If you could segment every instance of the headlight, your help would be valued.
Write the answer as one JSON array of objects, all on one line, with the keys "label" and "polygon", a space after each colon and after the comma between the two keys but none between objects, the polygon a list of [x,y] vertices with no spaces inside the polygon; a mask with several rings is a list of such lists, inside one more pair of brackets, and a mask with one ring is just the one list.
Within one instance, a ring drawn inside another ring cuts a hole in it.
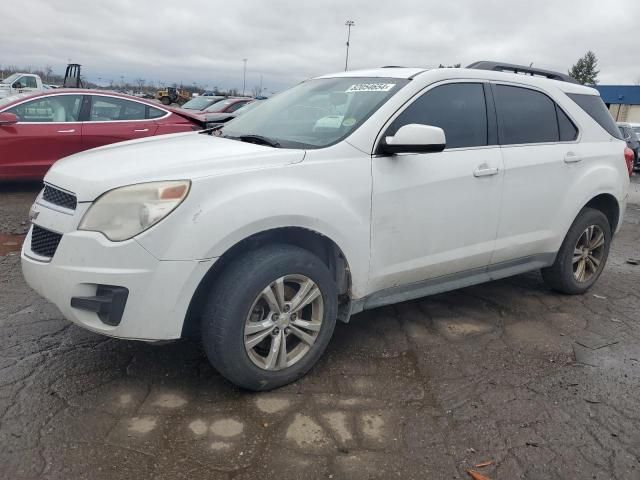
[{"label": "headlight", "polygon": [[186,197],[190,188],[190,181],[166,181],[138,184],[117,188],[107,192],[97,199],[85,214],[77,229],[81,230],[101,232],[112,241],[121,241],[129,239],[139,234],[159,222],[175,209]]}]

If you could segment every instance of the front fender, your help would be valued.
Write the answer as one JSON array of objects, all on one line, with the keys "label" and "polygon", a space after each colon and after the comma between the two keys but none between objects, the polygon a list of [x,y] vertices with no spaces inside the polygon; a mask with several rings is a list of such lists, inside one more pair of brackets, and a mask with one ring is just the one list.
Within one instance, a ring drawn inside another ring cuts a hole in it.
[{"label": "front fender", "polygon": [[[314,172],[315,166],[302,163],[285,168],[269,169],[230,176],[195,180],[187,201],[167,218],[138,238],[144,248],[161,260],[199,260],[219,257],[237,243],[257,233],[277,228],[292,227],[306,228],[329,238],[342,250],[350,267],[354,292],[364,288],[368,277],[370,219],[370,174],[359,175],[360,182],[349,181],[349,172],[341,172],[340,179],[334,174],[331,181],[323,182],[321,172],[326,172],[326,166]],[[355,160],[354,164],[361,163],[365,167],[367,162]]]}]

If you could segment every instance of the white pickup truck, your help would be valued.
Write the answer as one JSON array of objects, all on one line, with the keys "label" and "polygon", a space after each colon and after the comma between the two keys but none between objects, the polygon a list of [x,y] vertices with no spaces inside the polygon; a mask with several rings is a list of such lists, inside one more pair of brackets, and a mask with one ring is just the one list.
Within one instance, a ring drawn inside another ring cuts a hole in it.
[{"label": "white pickup truck", "polygon": [[15,73],[0,82],[0,98],[2,98],[20,93],[43,91],[45,88],[41,79],[37,74],[23,73]]}]

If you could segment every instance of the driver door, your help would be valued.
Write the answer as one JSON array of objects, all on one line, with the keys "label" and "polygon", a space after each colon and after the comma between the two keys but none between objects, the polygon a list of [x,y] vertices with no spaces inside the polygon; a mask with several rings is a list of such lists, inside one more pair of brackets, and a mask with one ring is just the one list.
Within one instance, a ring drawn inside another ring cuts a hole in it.
[{"label": "driver door", "polygon": [[373,190],[370,286],[369,290],[373,292],[427,280],[439,281],[451,279],[450,275],[462,272],[469,275],[484,272],[494,251],[498,225],[503,177],[502,159],[496,136],[495,117],[487,113],[487,103],[493,101],[482,83],[443,83],[425,92],[398,115],[384,135],[393,135],[402,125],[417,124],[437,126],[445,131],[447,145],[444,151],[435,153],[407,153],[392,155],[374,155],[372,162]]},{"label": "driver door", "polygon": [[4,111],[16,114],[18,118],[18,123],[0,127],[0,138],[2,162],[0,162],[0,176],[39,179],[43,178],[49,168],[55,161],[78,152],[82,150],[81,133],[81,123],[78,121],[83,95],[56,94],[38,98],[20,104]]}]

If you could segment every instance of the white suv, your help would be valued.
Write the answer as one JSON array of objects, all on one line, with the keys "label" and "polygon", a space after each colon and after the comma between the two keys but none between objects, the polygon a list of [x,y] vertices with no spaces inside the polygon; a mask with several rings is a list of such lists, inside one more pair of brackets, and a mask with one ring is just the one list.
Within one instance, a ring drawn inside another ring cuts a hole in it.
[{"label": "white suv", "polygon": [[337,318],[344,321],[359,311],[538,269],[551,288],[569,294],[583,293],[595,282],[605,265],[613,233],[619,228],[626,203],[629,178],[621,135],[596,90],[573,83],[558,73],[520,69],[531,75],[505,73],[506,66],[483,62],[466,69],[385,68],[341,73],[312,79],[278,95],[217,130],[148,138],[95,149],[59,161],[50,169],[31,213],[33,225],[22,248],[22,272],[30,285],[57,306],[68,319],[95,332],[122,338],[156,341],[198,335],[212,363],[226,378],[247,389],[266,390],[289,383],[304,375],[321,356],[332,335]]}]

